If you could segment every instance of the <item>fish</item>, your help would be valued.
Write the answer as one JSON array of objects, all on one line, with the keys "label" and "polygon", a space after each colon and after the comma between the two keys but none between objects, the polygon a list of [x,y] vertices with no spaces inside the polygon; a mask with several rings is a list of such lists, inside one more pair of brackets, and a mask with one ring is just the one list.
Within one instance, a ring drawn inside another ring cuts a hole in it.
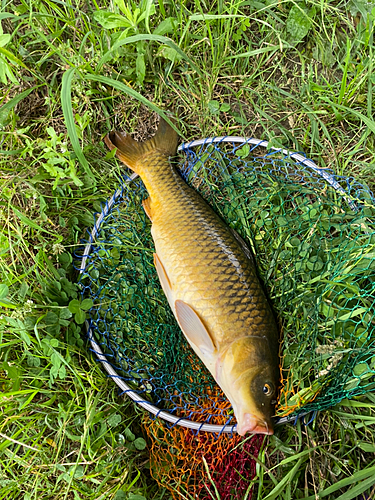
[{"label": "fish", "polygon": [[154,264],[163,290],[176,319],[189,344],[208,369],[230,402],[237,422],[236,430],[241,437],[247,433],[274,434],[273,417],[279,378],[279,336],[275,317],[258,277],[252,253],[246,243],[236,231],[232,230],[197,192],[184,181],[171,159],[177,154],[178,134],[170,124],[161,118],[155,136],[144,142],[137,142],[127,133],[120,131],[111,131],[104,139],[110,150],[116,148],[116,155],[125,165],[140,176],[150,196],[143,201],[143,207],[152,224],[151,231],[155,247]]}]

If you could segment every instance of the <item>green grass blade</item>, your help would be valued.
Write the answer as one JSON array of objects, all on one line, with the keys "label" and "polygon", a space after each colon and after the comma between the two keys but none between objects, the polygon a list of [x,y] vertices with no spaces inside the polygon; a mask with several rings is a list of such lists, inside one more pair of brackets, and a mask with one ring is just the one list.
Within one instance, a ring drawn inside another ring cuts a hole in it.
[{"label": "green grass blade", "polygon": [[[0,107],[0,128],[7,122],[10,111],[14,109],[19,102],[21,101],[37,88],[34,86],[22,92],[11,99],[7,103]],[[0,154],[11,155],[11,153],[16,154],[23,151],[23,149],[19,149],[14,152],[10,151],[0,151]]]},{"label": "green grass blade", "polygon": [[10,309],[17,309],[18,306],[12,303],[12,302],[5,298],[0,298],[0,307],[2,307]]},{"label": "green grass blade", "polygon": [[[342,488],[361,481],[369,479],[375,483],[375,466],[372,466],[360,471],[356,472],[351,476],[343,479],[322,491],[318,493],[318,498],[324,498],[328,496]],[[347,498],[342,495],[340,496],[340,500],[348,500],[355,497],[349,496],[349,492],[346,492],[344,495],[348,494]],[[311,495],[304,500],[316,500],[316,495]],[[371,485],[366,487],[363,491],[366,491]],[[357,493],[356,496],[357,496],[361,493]]]},{"label": "green grass blade", "polygon": [[364,420],[367,422],[371,422],[375,424],[375,417],[359,414],[354,414],[342,412],[336,410],[332,410],[332,414],[333,413],[341,418],[353,420]]},{"label": "green grass blade", "polygon": [[11,205],[12,210],[14,213],[20,220],[24,225],[28,226],[33,229],[44,232],[50,234],[52,234],[52,232],[45,229],[30,219],[18,210],[18,209]]},{"label": "green grass blade", "polygon": [[153,4],[153,0],[147,0],[146,4],[145,15],[145,23],[146,29],[149,34],[151,33],[150,30],[149,24],[150,18],[151,8]]},{"label": "green grass blade", "polygon": [[351,400],[347,399],[343,399],[340,403],[340,406],[348,407],[365,408],[374,408],[374,404],[361,401]]},{"label": "green grass blade", "polygon": [[22,61],[9,51],[3,47],[0,47],[0,53],[7,57],[9,60],[17,64],[25,69],[29,70],[29,69]]},{"label": "green grass blade", "polygon": [[189,16],[189,19],[193,21],[210,20],[224,19],[235,18],[239,18],[244,19],[248,16],[246,16],[242,14],[194,14]]},{"label": "green grass blade", "polygon": [[350,114],[354,115],[366,124],[366,125],[370,130],[372,132],[375,134],[375,123],[374,121],[363,114],[356,110],[343,105],[331,103],[333,108],[337,108]]},{"label": "green grass blade", "polygon": [[5,12],[1,12],[0,15],[0,21],[7,18],[15,18],[18,17],[14,14]]},{"label": "green grass blade", "polygon": [[[19,148],[21,149],[7,151],[3,150],[0,150],[0,155],[7,156],[11,156],[18,155],[24,151],[24,148]],[[0,118],[0,124],[1,122],[1,116]]]},{"label": "green grass blade", "polygon": [[271,471],[278,468],[279,467],[296,460],[302,458],[307,455],[323,447],[319,446],[317,447],[308,449],[284,459],[276,465],[270,469],[269,470]]},{"label": "green grass blade", "polygon": [[[220,496],[215,483],[212,478],[207,462],[204,456],[203,457],[203,461],[207,476],[208,476],[210,482],[214,489],[216,497],[217,500],[220,500]],[[208,492],[213,500],[215,499],[214,495],[208,490]]]},{"label": "green grass blade", "polygon": [[375,475],[371,475],[369,478],[361,482],[354,487],[337,498],[336,500],[350,500],[359,498],[359,494],[360,495],[370,489],[375,483]]},{"label": "green grass blade", "polygon": [[17,440],[2,433],[0,433],[0,436],[5,442],[14,443],[26,448],[39,452],[40,450],[40,449],[33,447]]},{"label": "green grass blade", "polygon": [[99,82],[117,89],[134,98],[165,119],[174,129],[181,137],[181,133],[163,110],[150,101],[141,94],[130,87],[119,81],[108,77],[91,74],[86,75],[86,79]]},{"label": "green grass blade", "polygon": [[244,52],[233,56],[228,57],[228,59],[235,59],[242,58],[247,57],[245,58],[250,58],[263,53],[272,52],[274,53],[280,50],[280,46],[267,46],[269,47],[258,48],[260,49],[255,49],[251,51]]},{"label": "green grass blade", "polygon": [[65,72],[62,79],[61,102],[65,121],[69,137],[71,141],[74,150],[80,163],[89,177],[95,179],[81,148],[75,126],[71,98],[71,85],[75,70],[73,67]]},{"label": "green grass blade", "polygon": [[347,53],[345,59],[345,63],[341,85],[340,91],[338,99],[338,103],[341,104],[342,102],[347,89],[347,84],[348,68],[350,59],[351,45],[350,40],[351,39],[347,38]]},{"label": "green grass blade", "polygon": [[294,477],[298,470],[303,460],[301,457],[292,469],[291,469],[277,485],[263,500],[272,500],[278,497],[279,493],[281,493],[288,483],[292,482]]},{"label": "green grass blade", "polygon": [[370,77],[373,73],[373,53],[371,45],[369,48],[370,53],[369,62],[369,66],[368,75],[369,73],[368,81],[367,102],[367,114],[370,119],[371,119],[372,113],[372,107],[373,101],[372,97],[373,91],[373,83],[371,78]]},{"label": "green grass blade", "polygon": [[166,45],[175,50],[184,60],[188,62],[195,71],[202,77],[202,74],[198,67],[195,64],[185,53],[178,45],[169,38],[164,36],[152,34],[139,34],[123,39],[117,41],[113,46],[99,61],[97,67],[97,72],[99,72],[103,66],[111,57],[112,53],[122,46],[128,44],[134,44],[140,41],[156,41]]},{"label": "green grass blade", "polygon": [[1,116],[6,113],[9,113],[20,101],[26,97],[33,91],[38,87],[34,86],[20,93],[8,101],[7,103],[0,107],[0,116]]}]

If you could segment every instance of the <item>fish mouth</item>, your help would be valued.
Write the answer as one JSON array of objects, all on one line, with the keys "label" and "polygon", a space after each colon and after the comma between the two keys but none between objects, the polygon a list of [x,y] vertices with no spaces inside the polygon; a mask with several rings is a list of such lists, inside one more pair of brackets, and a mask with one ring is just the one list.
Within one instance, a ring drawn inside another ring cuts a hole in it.
[{"label": "fish mouth", "polygon": [[262,434],[271,435],[273,434],[273,430],[272,426],[268,424],[265,420],[260,420],[254,415],[248,413],[244,413],[242,421],[237,424],[237,433],[242,436],[243,436],[248,432],[255,434]]}]

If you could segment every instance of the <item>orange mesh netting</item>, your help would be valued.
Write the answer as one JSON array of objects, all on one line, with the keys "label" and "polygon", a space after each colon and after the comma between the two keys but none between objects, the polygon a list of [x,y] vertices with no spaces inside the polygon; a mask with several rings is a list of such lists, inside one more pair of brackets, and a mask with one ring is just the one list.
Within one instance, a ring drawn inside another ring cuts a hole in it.
[{"label": "orange mesh netting", "polygon": [[[251,481],[256,472],[256,459],[262,444],[264,436],[260,435],[245,438],[238,435],[223,434],[219,435],[213,433],[201,432],[195,433],[188,429],[178,426],[170,428],[158,419],[145,418],[144,427],[151,442],[150,467],[151,474],[160,486],[168,489],[174,499],[189,498],[196,498],[200,500],[212,500],[216,488],[221,500],[228,500],[243,499],[248,490],[248,500],[251,500]],[[224,424],[224,417],[212,417],[211,423]],[[205,422],[210,412],[208,411],[201,414],[196,420]],[[230,408],[230,404],[226,402],[223,404]],[[214,395],[219,400],[219,395]]]}]

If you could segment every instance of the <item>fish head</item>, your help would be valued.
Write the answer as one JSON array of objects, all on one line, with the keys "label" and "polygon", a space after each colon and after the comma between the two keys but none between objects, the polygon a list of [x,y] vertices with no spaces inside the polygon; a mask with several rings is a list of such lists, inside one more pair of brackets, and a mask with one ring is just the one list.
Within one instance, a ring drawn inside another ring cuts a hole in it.
[{"label": "fish head", "polygon": [[274,407],[276,400],[279,377],[279,370],[278,353],[271,350],[267,337],[245,337],[231,343],[225,352],[220,356],[216,365],[216,378],[232,405],[237,422],[237,432],[244,436],[246,432],[264,434],[273,434],[273,423]]},{"label": "fish head", "polygon": [[277,381],[274,376],[272,371],[265,364],[255,369],[250,369],[242,375],[237,382],[240,382],[238,389],[239,400],[234,402],[234,410],[237,421],[237,431],[240,435],[244,435],[248,432],[263,434],[273,434],[273,423],[272,418],[274,414],[274,407],[276,400]]}]

